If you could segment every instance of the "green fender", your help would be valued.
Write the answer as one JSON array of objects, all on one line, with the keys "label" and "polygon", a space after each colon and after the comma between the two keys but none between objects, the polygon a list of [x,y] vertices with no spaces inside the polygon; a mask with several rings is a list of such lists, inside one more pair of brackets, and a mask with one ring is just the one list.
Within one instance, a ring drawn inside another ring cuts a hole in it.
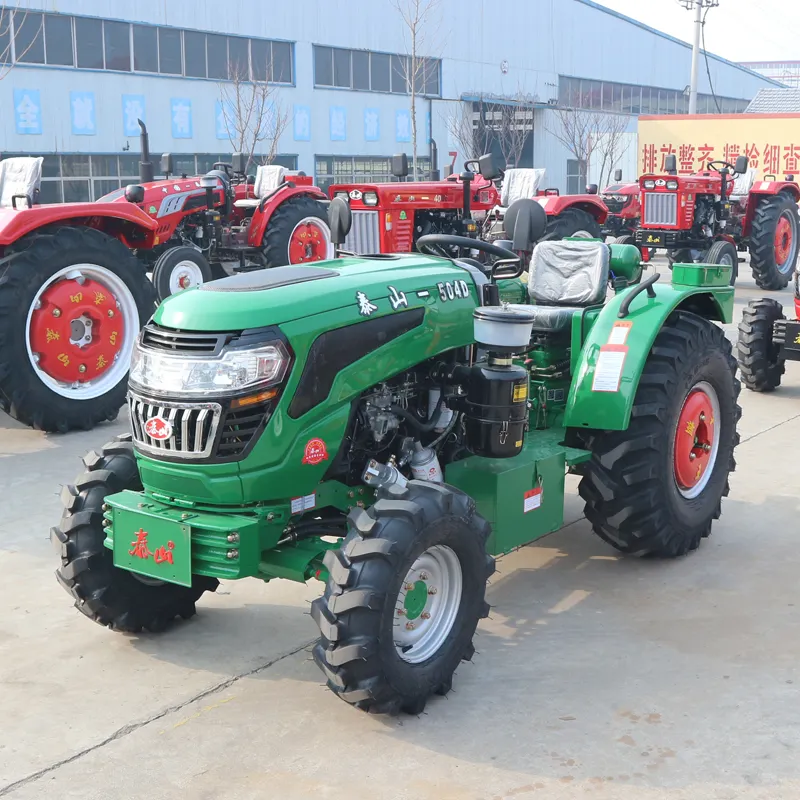
[{"label": "green fender", "polygon": [[[569,427],[608,430],[625,430],[628,426],[636,391],[649,353],[658,333],[671,313],[677,309],[693,312],[707,319],[727,323],[732,321],[734,289],[730,287],[693,287],[658,283],[653,286],[656,295],[651,299],[644,290],[631,301],[628,314],[621,320],[617,314],[626,296],[638,288],[634,287],[620,292],[603,307],[585,338],[583,346],[573,369],[573,379],[567,402],[564,424]],[[624,356],[621,372],[603,367],[595,384],[596,370],[602,347],[612,345],[624,338],[624,344],[617,347],[617,354],[608,353],[604,361],[608,363]],[[575,334],[579,332],[580,313],[573,317],[573,347],[580,338]],[[619,327],[624,323],[628,328],[626,336]],[[618,387],[614,389],[617,373],[619,377]],[[588,314],[584,325],[592,318]]]}]

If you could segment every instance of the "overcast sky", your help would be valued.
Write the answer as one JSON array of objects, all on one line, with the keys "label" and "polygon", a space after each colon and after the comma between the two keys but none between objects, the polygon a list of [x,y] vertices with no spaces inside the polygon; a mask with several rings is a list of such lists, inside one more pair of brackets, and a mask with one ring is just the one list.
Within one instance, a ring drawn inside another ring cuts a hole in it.
[{"label": "overcast sky", "polygon": [[[719,6],[708,11],[705,35],[707,50],[733,61],[800,60],[800,0],[720,0]],[[688,11],[676,0],[597,0],[600,4],[645,23],[654,28],[691,43],[693,38],[693,12]]]}]

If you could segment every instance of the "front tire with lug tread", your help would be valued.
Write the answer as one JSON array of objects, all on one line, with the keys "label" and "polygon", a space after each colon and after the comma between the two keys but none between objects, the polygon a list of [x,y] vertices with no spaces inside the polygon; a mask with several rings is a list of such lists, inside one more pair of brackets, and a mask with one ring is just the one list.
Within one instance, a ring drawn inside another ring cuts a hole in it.
[{"label": "front tire with lug tread", "polygon": [[738,275],[738,251],[735,245],[726,240],[719,240],[713,243],[702,259],[702,263],[731,266],[731,277],[729,283],[730,286],[734,286]]},{"label": "front tire with lug tread", "polygon": [[738,327],[737,358],[742,381],[747,389],[757,392],[769,392],[779,388],[785,369],[785,359],[781,355],[781,350],[773,341],[773,329],[775,321],[786,319],[782,305],[775,300],[764,298],[749,302],[743,311],[742,320]]},{"label": "front tire with lug tread", "polygon": [[177,616],[187,620],[196,613],[195,603],[205,591],[214,591],[219,584],[216,579],[194,575],[192,588],[168,583],[155,584],[137,579],[133,574],[114,565],[112,551],[104,546],[103,506],[106,495],[125,490],[140,491],[142,486],[129,434],[106,444],[100,453],[92,452],[83,458],[86,470],[76,481],[75,485],[64,485],[61,495],[64,511],[59,525],[51,529],[51,540],[62,561],[56,573],[57,581],[72,596],[79,611],[97,623],[120,632],[139,633],[142,629],[157,633],[168,627]]},{"label": "front tire with lug tread", "polygon": [[[637,390],[627,430],[585,432],[583,441],[593,456],[584,467],[579,492],[585,503],[585,513],[596,534],[623,553],[640,556],[677,557],[692,551],[710,534],[712,523],[721,514],[721,499],[729,493],[728,474],[735,469],[734,449],[740,440],[736,428],[741,412],[737,400],[741,385],[735,377],[736,364],[731,352],[731,345],[721,328],[692,313],[677,310],[671,314],[653,343]],[[690,464],[699,470],[686,476]]]},{"label": "front tire with lug tread", "polygon": [[473,500],[451,486],[412,480],[399,496],[380,493],[377,502],[367,510],[355,509],[348,519],[348,533],[340,549],[327,552],[324,562],[329,574],[325,594],[312,604],[312,614],[322,634],[312,653],[326,677],[328,687],[343,700],[365,711],[377,713],[420,713],[431,695],[444,695],[451,689],[454,672],[462,660],[471,660],[474,653],[473,638],[479,620],[488,615],[489,607],[485,600],[486,581],[494,573],[494,559],[485,552],[491,525],[477,514]]},{"label": "front tire with lug tread", "polygon": [[158,257],[153,268],[152,279],[160,302],[168,297],[183,290],[201,285],[214,279],[212,267],[204,255],[193,247],[185,245],[180,245],[168,249]]}]

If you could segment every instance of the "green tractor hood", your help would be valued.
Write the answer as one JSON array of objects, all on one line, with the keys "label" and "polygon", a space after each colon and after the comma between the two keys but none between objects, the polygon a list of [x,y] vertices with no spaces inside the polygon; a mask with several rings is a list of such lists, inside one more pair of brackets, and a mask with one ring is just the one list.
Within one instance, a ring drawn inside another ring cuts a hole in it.
[{"label": "green tractor hood", "polygon": [[282,267],[243,273],[174,295],[158,308],[153,320],[163,326],[188,331],[227,331],[277,325],[339,309],[352,308],[353,321],[419,305],[433,305],[434,299],[440,299],[440,283],[447,299],[447,283],[462,282],[458,287],[459,297],[465,288],[477,299],[477,294],[469,273],[446,259],[410,254],[345,258],[303,266]]}]

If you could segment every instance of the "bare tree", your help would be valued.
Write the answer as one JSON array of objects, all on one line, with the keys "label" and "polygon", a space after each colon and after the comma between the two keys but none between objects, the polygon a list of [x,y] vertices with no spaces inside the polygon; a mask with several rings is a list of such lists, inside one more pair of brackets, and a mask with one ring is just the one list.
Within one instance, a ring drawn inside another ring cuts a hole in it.
[{"label": "bare tree", "polygon": [[[245,153],[248,157],[248,164],[254,161],[257,149],[262,163],[271,163],[277,154],[280,138],[289,123],[289,116],[277,97],[275,87],[266,80],[252,78],[247,64],[234,61],[228,64],[229,81],[219,84],[222,119],[223,124],[234,151]],[[268,77],[271,73],[268,64],[264,75]]]},{"label": "bare tree", "polygon": [[[3,4],[0,8],[0,81],[4,78],[12,68],[15,62],[20,61],[43,35],[43,15],[39,14],[29,17],[30,11],[18,8],[14,10]],[[12,42],[16,38],[17,53],[13,54]]]},{"label": "bare tree", "polygon": [[519,164],[525,143],[533,128],[533,119],[534,107],[533,100],[520,89],[514,96],[501,103],[496,103],[490,106],[490,112],[493,116],[493,123],[490,127],[494,131],[497,142],[507,166],[511,167]]},{"label": "bare tree", "polygon": [[447,125],[449,136],[465,160],[474,159],[487,152],[491,144],[491,131],[487,128],[483,113],[475,113],[473,102],[460,102],[454,113],[447,118]]},{"label": "bare tree", "polygon": [[417,179],[418,175],[417,154],[418,130],[417,126],[416,99],[421,88],[424,94],[426,80],[431,69],[438,69],[437,62],[419,54],[426,51],[433,52],[433,45],[431,41],[431,31],[434,27],[434,13],[441,0],[392,0],[393,4],[400,16],[404,26],[404,33],[408,55],[400,60],[403,79],[410,98],[411,133],[412,151],[413,179]]},{"label": "bare tree", "polygon": [[547,126],[548,132],[566,147],[587,173],[595,157],[599,160],[600,173],[600,182],[602,185],[606,174],[609,178],[616,162],[625,152],[629,144],[624,136],[629,123],[629,117],[589,108],[576,107],[574,108],[556,108],[552,113],[557,124]]}]

